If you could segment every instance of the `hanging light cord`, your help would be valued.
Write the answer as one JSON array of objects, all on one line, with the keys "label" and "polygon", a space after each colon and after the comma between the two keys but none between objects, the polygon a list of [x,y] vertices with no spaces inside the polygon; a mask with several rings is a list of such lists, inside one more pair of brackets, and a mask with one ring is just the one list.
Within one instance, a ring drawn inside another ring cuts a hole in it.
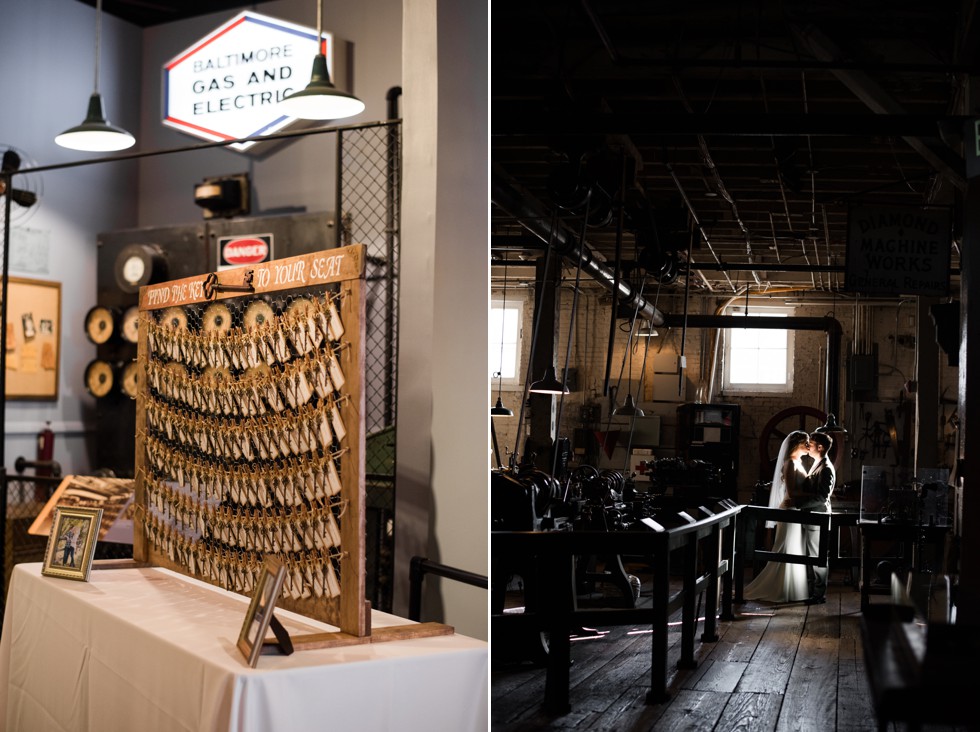
[{"label": "hanging light cord", "polygon": [[[590,211],[592,190],[591,186],[586,196],[584,213],[579,241],[579,258],[577,264],[566,346],[566,352],[562,380],[562,384],[567,385],[569,364],[571,355],[571,348],[573,340],[578,297],[586,243],[585,237]],[[564,389],[559,397],[556,419],[556,431],[560,434],[562,413],[566,394]],[[556,448],[553,455],[551,475],[554,479],[557,468],[558,452]],[[570,480],[566,487],[565,496],[567,500],[567,493]]]},{"label": "hanging light cord", "polygon": [[[630,472],[630,456],[637,414],[635,410],[631,417],[629,434],[626,451],[626,462],[624,468],[624,475],[629,476]],[[638,393],[637,402],[639,402],[639,397],[642,393],[645,370],[650,343],[652,337],[647,336],[646,341],[640,376],[638,383]],[[658,280],[657,290],[654,302],[654,309],[657,309],[662,282]]]},{"label": "hanging light cord", "polygon": [[[515,441],[515,447],[511,457],[511,468],[515,467],[516,458],[519,453],[520,442],[523,432],[525,411],[529,394],[534,360],[541,317],[541,312],[546,282],[542,283],[535,309],[535,318],[532,328],[531,343],[518,422]],[[550,264],[554,239],[558,223],[558,212],[557,207],[553,213],[551,226],[545,254],[544,272],[546,277],[550,271]]]},{"label": "hanging light cord", "polygon": [[505,255],[504,262],[504,276],[503,297],[501,311],[501,332],[500,355],[498,363],[498,370],[497,374],[498,380],[498,400],[502,398],[502,366],[504,347],[505,324],[508,275],[507,271],[508,261]]},{"label": "hanging light cord", "polygon": [[320,55],[323,51],[322,28],[322,0],[318,0],[317,5],[317,54]]},{"label": "hanging light cord", "polygon": [[[626,363],[627,355],[631,352],[633,341],[633,336],[636,325],[640,305],[639,304],[643,299],[648,275],[645,272],[640,283],[637,299],[633,315],[630,320],[630,327],[628,338],[616,384],[616,396],[618,396],[622,381]],[[605,431],[608,432],[612,423],[611,421],[615,407],[610,409],[606,419]]]},{"label": "hanging light cord", "polygon": [[102,0],[97,0],[96,5],[96,28],[95,39],[94,92],[99,93],[99,75],[100,59],[101,35]]}]

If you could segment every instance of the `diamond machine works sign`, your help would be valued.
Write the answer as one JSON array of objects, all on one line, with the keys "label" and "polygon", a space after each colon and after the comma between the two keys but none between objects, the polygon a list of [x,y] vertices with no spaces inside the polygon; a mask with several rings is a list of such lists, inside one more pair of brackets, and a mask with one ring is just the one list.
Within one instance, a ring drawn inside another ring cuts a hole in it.
[{"label": "diamond machine works sign", "polygon": [[[163,68],[163,124],[193,136],[212,141],[221,141],[271,134],[297,121],[284,113],[279,104],[287,94],[303,89],[309,83],[313,60],[317,50],[315,30],[245,10],[166,63]],[[335,41],[331,34],[324,34],[323,48],[331,78],[335,83],[344,78],[333,65]],[[255,142],[230,144],[233,149],[244,151],[253,146]]]},{"label": "diamond machine works sign", "polygon": [[844,290],[868,294],[948,296],[949,292],[949,279],[951,248],[951,214],[949,209],[883,206],[851,207],[848,216],[848,233]]},{"label": "diamond machine works sign", "polygon": [[234,267],[270,261],[273,257],[273,234],[254,234],[219,237],[217,241],[218,251],[218,270],[230,269]]}]

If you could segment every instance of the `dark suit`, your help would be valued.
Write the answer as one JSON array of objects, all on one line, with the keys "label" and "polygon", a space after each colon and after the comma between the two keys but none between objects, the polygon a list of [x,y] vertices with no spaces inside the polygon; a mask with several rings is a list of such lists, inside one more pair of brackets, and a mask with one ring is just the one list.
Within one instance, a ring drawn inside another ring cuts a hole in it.
[{"label": "dark suit", "polygon": [[[800,493],[792,500],[795,507],[805,511],[830,513],[830,498],[836,482],[835,467],[825,455],[815,466],[812,473],[799,485]],[[827,583],[828,567],[808,566],[808,575],[811,585],[811,596],[820,598],[825,596]],[[803,525],[802,529],[806,546],[806,556],[817,556],[819,547],[819,526]]]}]

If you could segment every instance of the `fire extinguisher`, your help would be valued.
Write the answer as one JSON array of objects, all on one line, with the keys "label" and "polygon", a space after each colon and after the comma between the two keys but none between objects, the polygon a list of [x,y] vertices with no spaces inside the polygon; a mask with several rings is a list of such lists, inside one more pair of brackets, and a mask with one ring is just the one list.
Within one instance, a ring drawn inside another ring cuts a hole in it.
[{"label": "fire extinguisher", "polygon": [[[47,421],[44,428],[37,435],[37,443],[36,460],[38,463],[49,462],[53,460],[54,444],[54,433],[50,428],[50,421]],[[52,473],[50,466],[39,466],[36,470],[36,475],[41,476],[50,476]]]}]

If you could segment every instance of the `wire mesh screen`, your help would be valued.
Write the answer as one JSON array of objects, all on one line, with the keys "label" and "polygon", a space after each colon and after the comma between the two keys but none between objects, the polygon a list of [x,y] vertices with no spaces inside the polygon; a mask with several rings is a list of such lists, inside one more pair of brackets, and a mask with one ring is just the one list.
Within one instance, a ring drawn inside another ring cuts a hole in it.
[{"label": "wire mesh screen", "polygon": [[9,583],[13,565],[22,562],[39,562],[43,560],[47,537],[35,536],[28,533],[29,528],[60,482],[61,478],[27,476],[13,474],[4,476],[6,504],[4,534],[4,598]]},{"label": "wire mesh screen", "polygon": [[367,269],[364,293],[366,309],[365,361],[367,542],[366,553],[367,597],[376,609],[391,611],[394,535],[395,443],[398,337],[398,274],[399,270],[401,165],[400,124],[396,121],[384,125],[344,130],[338,133],[338,210],[341,214],[341,245],[359,243],[367,246]]},{"label": "wire mesh screen", "polygon": [[[48,537],[32,534],[28,531],[63,479],[59,476],[12,474],[2,473],[3,522],[0,532],[2,543],[3,599],[5,600],[13,568],[18,563],[43,561]],[[113,559],[128,558],[132,556],[132,544],[98,541],[94,555],[94,559]],[[0,604],[0,623],[2,623],[5,601]]]}]

